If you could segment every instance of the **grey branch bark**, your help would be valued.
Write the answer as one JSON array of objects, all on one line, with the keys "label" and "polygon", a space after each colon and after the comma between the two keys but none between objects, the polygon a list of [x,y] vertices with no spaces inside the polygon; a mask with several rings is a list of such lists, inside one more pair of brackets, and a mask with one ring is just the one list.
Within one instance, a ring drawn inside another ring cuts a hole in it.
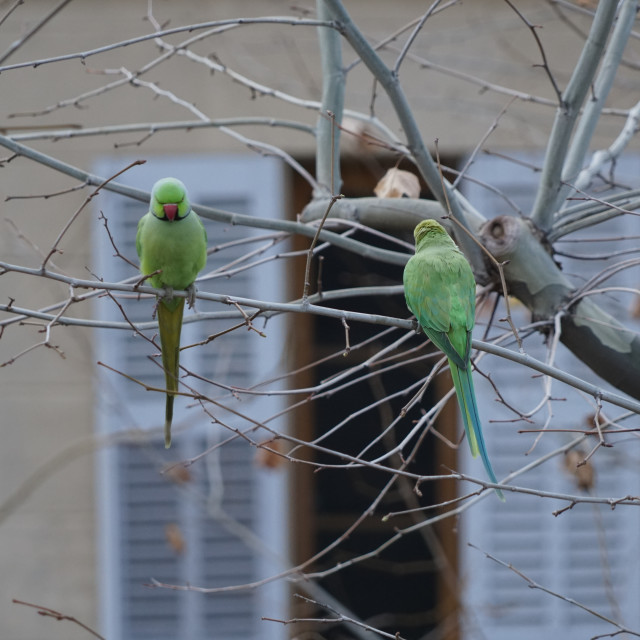
[{"label": "grey branch bark", "polygon": [[[504,269],[509,294],[518,298],[531,312],[534,321],[547,321],[552,325],[557,314],[561,315],[561,342],[597,374],[617,388],[635,398],[640,399],[640,339],[586,296],[572,304],[575,288],[562,272],[544,247],[530,221],[514,217],[500,216],[488,221],[481,230],[479,238],[492,255],[500,262],[508,262]],[[400,199],[356,198],[339,200],[334,206],[331,217],[355,221],[391,233],[410,232],[418,221],[427,218],[439,218],[444,212],[436,201]],[[306,221],[321,218],[326,208],[325,200],[308,204],[302,217]]]},{"label": "grey branch bark", "polygon": [[[438,201],[366,198],[337,201],[331,213],[333,218],[355,221],[391,233],[410,233],[418,220],[426,218],[441,218],[450,203],[453,215],[481,239],[492,254],[500,261],[509,260],[505,273],[510,294],[517,296],[531,311],[535,319],[553,321],[560,313],[561,341],[578,357],[604,379],[635,398],[640,398],[640,341],[587,296],[574,300],[575,290],[556,265],[534,229],[538,219],[495,218],[489,222],[456,190],[442,180],[436,164],[425,147],[409,105],[394,73],[388,68],[354,25],[339,0],[323,0],[337,22],[314,22],[324,33],[336,27],[347,39],[388,94],[400,121],[406,138],[406,147]],[[570,112],[568,116],[561,108],[551,138],[549,149],[558,148],[566,158],[567,144],[561,142],[573,127],[577,112],[599,61],[613,20],[614,12],[610,7],[616,3],[600,2],[590,36],[577,69],[563,97]],[[317,219],[326,211],[327,200],[316,200],[305,208],[302,222],[263,219],[205,207],[196,207],[202,216],[229,223],[314,237],[316,227],[308,223]],[[99,185],[105,178],[96,176],[0,135],[0,145],[20,155],[72,177],[88,185]],[[380,249],[324,229],[319,239],[368,258],[402,266],[409,257],[409,253]],[[601,209],[601,204],[587,203],[588,211],[578,207],[566,208],[558,222],[563,226],[552,231],[558,237],[571,230],[570,225],[587,225],[598,216],[608,217],[619,214],[612,207]],[[488,269],[478,248],[459,232],[456,237],[471,260],[478,282],[486,281]],[[550,173],[555,165],[558,173],[543,176],[539,198],[552,198],[560,183],[559,172],[565,160],[556,167],[552,158],[545,170]],[[148,201],[149,193],[111,181],[105,188],[139,200]],[[343,88],[334,85],[327,101],[339,112]],[[341,64],[336,43],[331,37],[331,67],[335,72]],[[631,206],[637,198],[637,193],[630,192],[617,204]],[[625,0],[624,8],[635,7],[637,0]],[[549,211],[539,204],[540,221]],[[344,84],[344,74],[335,74],[339,84]],[[330,167],[336,155],[328,157]],[[547,240],[556,238],[548,233]]]},{"label": "grey branch bark", "polygon": [[638,0],[624,0],[621,5],[617,21],[603,57],[602,64],[593,86],[593,97],[587,101],[584,111],[581,116],[562,172],[562,183],[557,200],[558,206],[565,201],[572,189],[571,185],[575,182],[584,164],[587,152],[605,103],[608,97],[626,45],[633,27],[638,5]]},{"label": "grey branch bark", "polygon": [[[321,56],[323,85],[322,94],[322,106],[317,125],[316,166],[316,179],[320,186],[327,191],[323,193],[314,193],[314,197],[338,194],[341,188],[340,165],[340,127],[344,105],[345,78],[342,64],[341,37],[333,28],[317,27]],[[317,0],[317,10],[319,19],[329,21],[330,14],[323,0]]]},{"label": "grey branch bark", "polygon": [[576,304],[572,303],[574,288],[543,247],[528,221],[514,217],[500,216],[487,223],[481,233],[482,242],[497,260],[509,262],[504,268],[510,294],[514,295],[530,309],[534,320],[553,320],[557,314],[561,314],[561,342],[601,377],[617,388],[635,398],[640,399],[640,339],[588,298],[581,298]]},{"label": "grey branch bark", "polygon": [[[550,137],[539,187],[530,221],[498,217],[483,225],[484,217],[441,177],[437,167],[426,148],[396,74],[386,66],[355,25],[339,0],[325,0],[341,32],[389,96],[407,139],[407,149],[444,211],[450,206],[453,216],[479,238],[498,261],[510,261],[504,271],[509,293],[518,297],[532,312],[534,319],[553,322],[560,313],[561,341],[579,358],[604,379],[635,398],[640,398],[640,388],[636,382],[640,373],[640,341],[587,296],[572,304],[574,288],[552,259],[534,228],[549,232],[562,195],[562,177],[580,109],[590,88],[603,55],[616,13],[617,2],[599,2],[589,35],[558,109]],[[434,210],[407,200],[400,200],[392,204],[385,200],[377,205],[366,199],[340,202],[340,208],[333,212],[337,217],[348,217],[381,229],[391,230],[394,224],[413,226],[416,214],[434,218]],[[637,0],[624,0],[614,36],[611,41],[606,64],[599,77],[603,100],[607,92],[628,35],[628,25],[621,23],[637,5]],[[590,137],[601,110],[601,105],[596,105],[585,113],[580,135],[588,141],[574,140],[569,169],[578,166],[580,157],[585,155]],[[478,282],[485,283],[491,267],[484,263],[479,249],[465,235],[453,232],[471,263]],[[305,209],[305,219],[315,218],[318,214],[313,203]],[[611,217],[611,210],[601,215]]]},{"label": "grey branch bark", "polygon": [[617,2],[599,2],[590,32],[572,76],[562,96],[562,102],[558,107],[555,119],[549,139],[538,190],[531,215],[537,226],[545,230],[550,229],[555,214],[559,206],[559,200],[562,183],[561,178],[571,138],[580,109],[588,92],[603,52],[615,15],[617,6]]},{"label": "grey branch bark", "polygon": [[[405,198],[386,198],[364,197],[362,198],[342,199],[335,202],[330,213],[330,218],[356,222],[375,229],[396,235],[403,233],[411,234],[412,230],[420,221],[430,218],[439,219],[447,213],[437,201],[432,200]],[[309,222],[321,219],[326,211],[330,201],[325,199],[311,201],[304,209],[301,218],[302,222]]]},{"label": "grey branch bark", "polygon": [[[397,74],[387,66],[354,23],[340,0],[323,0],[337,23],[337,27],[385,91],[391,102],[407,139],[407,147],[415,163],[430,189],[445,210],[450,209],[453,216],[472,233],[486,220],[470,203],[441,176],[438,166],[427,149],[406,96],[400,85]],[[456,238],[478,271],[482,268],[481,251],[464,233],[458,233]]]},{"label": "grey branch bark", "polygon": [[[194,209],[202,217],[234,225],[244,226],[281,231],[313,238],[317,232],[314,226],[287,220],[263,218],[221,210],[213,207],[194,205]],[[60,172],[88,185],[97,186],[104,182],[105,178],[95,175],[27,146],[21,144],[6,136],[0,135],[0,145],[19,155]],[[377,248],[323,229],[319,235],[320,240],[330,242],[336,246],[359,253],[365,257],[393,264],[405,264],[408,258],[406,253]],[[149,202],[150,192],[129,186],[113,180],[104,186],[104,189],[145,203]]]}]

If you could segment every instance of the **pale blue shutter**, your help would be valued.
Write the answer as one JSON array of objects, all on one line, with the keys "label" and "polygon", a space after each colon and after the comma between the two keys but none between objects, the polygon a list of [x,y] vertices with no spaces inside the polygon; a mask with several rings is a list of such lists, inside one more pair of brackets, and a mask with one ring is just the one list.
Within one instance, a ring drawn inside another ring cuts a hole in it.
[{"label": "pale blue shutter", "polygon": [[[503,505],[492,494],[462,514],[460,531],[461,579],[464,606],[463,639],[531,640],[548,637],[580,640],[617,629],[579,608],[527,585],[517,574],[485,557],[484,550],[516,568],[537,583],[638,631],[640,627],[640,550],[638,543],[640,508],[620,506],[616,509],[580,503],[571,510],[554,517],[553,511],[569,505],[564,502],[508,493]],[[552,382],[552,401],[533,417],[534,424],[513,421],[516,416],[497,400],[493,388],[479,373],[474,376],[478,402],[491,459],[499,479],[569,442],[575,433],[546,433],[530,453],[538,433],[517,433],[524,429],[540,429],[549,417],[548,429],[582,429],[594,411],[593,400],[556,381]],[[640,446],[634,434],[609,437],[614,448],[600,449],[591,460],[595,470],[594,495],[614,498],[640,494]],[[531,204],[538,175],[525,167],[492,156],[480,158],[471,170],[474,177],[506,193],[526,215]],[[542,396],[543,379],[534,372],[486,355],[478,364],[484,373],[488,372],[508,403],[524,411],[532,410]],[[572,476],[566,473],[564,456],[554,458],[515,479],[512,483],[554,493],[581,494]],[[490,216],[502,213],[514,214],[504,200],[479,184],[468,183],[465,192],[472,202]],[[607,222],[604,226],[583,231],[579,237],[590,238],[637,236],[640,230],[636,217],[628,216]],[[560,344],[554,365],[607,388],[601,381]],[[560,257],[565,272],[578,285],[601,269],[604,264]],[[610,294],[597,300],[628,326],[635,326],[629,315],[631,298],[628,294]],[[600,242],[579,244],[561,243],[556,246],[564,251],[590,255],[611,253],[630,244]],[[485,475],[480,462],[471,458],[465,446],[461,447],[463,471],[481,479]],[[544,361],[547,350],[538,334],[524,342],[526,352]],[[606,283],[638,287],[638,269],[625,271]],[[529,315],[515,304],[516,325]],[[606,414],[611,418],[623,412],[607,405]],[[540,162],[540,157],[518,156],[527,163]],[[480,317],[475,335],[481,338],[484,327]],[[589,440],[585,452],[596,444],[595,437]],[[504,317],[504,309],[495,316]],[[473,488],[467,484],[460,491]]]},{"label": "pale blue shutter", "polygon": [[[172,463],[195,456],[216,443],[232,438],[234,433],[211,421],[192,400],[176,398],[173,447],[165,452],[159,428],[164,420],[164,398],[100,367],[96,414],[98,430],[103,436],[127,429],[141,429],[140,441],[105,448],[98,456],[97,498],[99,506],[99,568],[103,629],[109,640],[201,640],[212,637],[246,640],[285,638],[282,626],[261,620],[261,616],[286,617],[286,586],[277,582],[261,588],[211,595],[147,587],[152,578],[165,583],[211,588],[250,583],[281,571],[286,562],[288,524],[285,471],[261,469],[255,462],[256,449],[240,437],[228,441],[178,476],[161,472]],[[156,178],[171,174],[187,183],[192,201],[236,212],[266,217],[282,216],[282,171],[278,161],[253,157],[155,158],[124,179],[149,189]],[[280,371],[284,326],[282,319],[268,322],[266,339],[242,328],[181,354],[181,363],[199,376],[244,389]],[[283,299],[285,278],[278,260],[224,279],[206,277],[257,246],[254,242],[214,252],[209,258],[198,290],[277,300]],[[97,359],[152,386],[164,387],[163,371],[150,360],[155,348],[129,330],[100,330],[95,333]],[[99,201],[119,250],[136,264],[135,239],[136,225],[146,206],[111,194]],[[115,282],[136,274],[135,269],[115,257],[101,223],[95,222],[96,274]],[[283,408],[280,399],[257,396],[239,402],[228,396],[221,401],[255,419],[263,419]],[[182,345],[193,344],[238,322],[220,318],[183,326]],[[256,235],[251,229],[204,220],[211,246]],[[150,322],[154,301],[128,296],[119,300],[131,322]],[[96,304],[99,318],[118,322],[124,319],[114,302],[104,298]],[[228,426],[244,429],[253,425],[211,405],[210,411]],[[215,386],[188,377],[187,383],[214,398],[229,395]],[[229,308],[198,301],[198,311],[221,311]],[[116,163],[105,163],[99,170],[103,176],[116,171]],[[265,430],[250,434],[257,442],[270,437]],[[153,437],[142,435],[150,428],[155,429]],[[282,420],[272,426],[287,429]]]}]

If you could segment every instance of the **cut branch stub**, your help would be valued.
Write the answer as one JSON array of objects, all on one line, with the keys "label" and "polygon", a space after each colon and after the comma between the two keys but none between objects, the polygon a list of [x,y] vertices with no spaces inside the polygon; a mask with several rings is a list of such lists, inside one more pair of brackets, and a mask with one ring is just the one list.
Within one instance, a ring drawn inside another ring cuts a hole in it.
[{"label": "cut branch stub", "polygon": [[498,262],[505,263],[503,268],[508,287],[509,294],[518,298],[532,313],[534,321],[552,319],[569,298],[573,288],[534,234],[530,223],[523,219],[507,216],[498,216],[485,224],[480,231],[481,241]]},{"label": "cut branch stub", "polygon": [[640,399],[640,339],[609,314],[590,298],[584,297],[572,304],[574,288],[537,237],[529,221],[509,216],[499,216],[484,224],[480,233],[484,245],[499,262],[505,263],[504,272],[509,293],[515,296],[530,310],[535,321],[554,321],[557,314],[561,313],[561,342],[600,377],[632,397]]}]

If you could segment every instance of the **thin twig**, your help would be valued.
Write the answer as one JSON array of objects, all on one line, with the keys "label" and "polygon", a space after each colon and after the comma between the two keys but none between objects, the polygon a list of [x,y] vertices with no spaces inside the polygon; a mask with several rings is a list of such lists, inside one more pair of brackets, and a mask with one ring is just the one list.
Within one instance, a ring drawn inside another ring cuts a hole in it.
[{"label": "thin twig", "polygon": [[35,604],[19,600],[14,598],[12,601],[13,603],[29,607],[36,609],[38,614],[44,617],[51,617],[58,621],[66,620],[78,625],[96,638],[102,640],[106,640],[106,638],[98,633],[94,630],[74,617],[69,615],[64,614],[52,609]]},{"label": "thin twig", "polygon": [[400,67],[404,59],[427,19],[431,16],[442,0],[434,0],[434,1],[427,11],[419,20],[403,47],[397,59],[393,69],[393,75],[398,76]]},{"label": "thin twig", "polygon": [[58,246],[63,237],[73,223],[84,209],[99,192],[104,186],[134,166],[145,164],[147,160],[136,160],[105,180],[87,197],[83,203],[70,218],[59,234],[48,253],[45,257],[40,268],[44,271],[48,262],[52,255],[58,251]]},{"label": "thin twig", "polygon": [[345,615],[341,613],[331,606],[317,601],[299,594],[294,594],[294,596],[308,603],[313,604],[335,614],[336,618],[294,618],[285,620],[267,617],[262,616],[261,620],[276,622],[286,625],[304,622],[312,622],[324,624],[331,624],[346,623],[355,625],[383,637],[395,640],[405,640],[399,633],[392,634],[388,633]]},{"label": "thin twig", "polygon": [[[547,594],[564,601],[571,605],[579,608],[601,620],[614,626],[619,630],[618,633],[626,633],[640,638],[640,633],[632,630],[606,616],[579,602],[574,599],[552,590],[539,584],[511,564],[499,559],[488,552],[481,549],[473,544],[468,543],[469,546],[481,552],[488,558],[500,565],[508,569],[525,581],[530,588],[539,590]],[[604,634],[608,636],[613,634]],[[597,636],[601,638],[606,636]]]},{"label": "thin twig", "polygon": [[118,257],[133,267],[137,270],[138,269],[138,265],[129,259],[120,252],[110,231],[108,224],[108,220],[101,210],[98,219],[103,221],[104,226],[110,242],[115,252],[114,257]]},{"label": "thin twig", "polygon": [[54,192],[43,194],[21,195],[7,195],[4,201],[7,202],[12,200],[27,199],[37,199],[41,198],[45,200],[57,196],[75,192],[76,191],[81,190],[89,185],[86,181],[75,186]]},{"label": "thin twig", "polygon": [[[411,320],[373,314],[347,311],[316,305],[309,302],[289,303],[272,302],[228,295],[199,292],[197,298],[230,305],[236,303],[265,311],[303,313],[311,313],[341,320],[343,316],[347,321],[362,322],[400,328],[408,330],[414,326]],[[524,365],[551,376],[592,396],[599,394],[602,400],[640,414],[640,403],[587,382],[578,377],[539,361],[523,352],[518,353],[497,345],[474,339],[471,347]],[[0,271],[14,271],[64,282],[76,288],[135,292],[139,289],[141,293],[157,296],[162,295],[162,291],[148,286],[136,288],[132,284],[98,282],[93,280],[82,280],[51,272],[0,262]],[[27,315],[29,310],[24,309],[16,310],[12,306],[0,305],[0,310]],[[187,292],[174,291],[175,297],[187,297]]]},{"label": "thin twig", "polygon": [[477,155],[484,145],[486,141],[497,128],[500,120],[516,99],[514,95],[501,110],[483,136],[477,144],[452,184],[452,188],[456,189],[468,170],[474,162]]},{"label": "thin twig", "polygon": [[[33,36],[67,5],[72,0],[63,0],[41,19],[37,22],[20,38],[12,43],[4,53],[0,55],[0,63],[4,62],[9,57],[19,48]],[[8,14],[5,15],[2,21],[4,21],[11,11],[23,2],[18,2],[10,9]]]},{"label": "thin twig", "polygon": [[342,317],[342,324],[344,328],[345,332],[345,347],[343,352],[343,356],[347,356],[350,353],[351,349],[349,337],[350,328],[347,323],[346,318]]},{"label": "thin twig", "polygon": [[[318,231],[308,224],[276,218],[263,218],[251,215],[225,211],[210,206],[194,205],[194,209],[202,217],[234,225],[263,229],[276,230],[314,238]],[[20,155],[80,180],[86,180],[92,185],[101,185],[105,179],[89,173],[53,157],[19,143],[6,136],[0,135],[0,145]],[[378,248],[327,230],[321,230],[320,239],[331,243],[337,247],[360,252],[363,256],[386,263],[405,265],[409,257],[407,253]],[[150,195],[147,191],[116,182],[110,182],[103,187],[108,190],[148,204]]]},{"label": "thin twig", "polygon": [[249,316],[239,304],[233,301],[233,304],[238,310],[244,319],[244,323],[248,329],[256,332],[260,337],[267,338],[266,334],[253,326],[252,321],[260,312],[258,311],[253,314],[254,315]]},{"label": "thin twig", "polygon": [[23,4],[25,0],[16,0],[14,3],[6,12],[0,19],[0,27],[7,19],[17,8],[19,6]]},{"label": "thin twig", "polygon": [[[308,251],[307,256],[307,262],[304,269],[304,286],[302,292],[302,298],[303,304],[306,303],[309,297],[309,289],[311,286],[310,273],[311,275],[311,261],[313,258],[313,252],[325,222],[334,204],[344,196],[340,194],[336,194],[332,193],[326,210],[319,224]],[[331,185],[333,188],[333,173],[334,167],[333,163],[335,138],[335,126],[331,126],[331,131]],[[335,115],[329,111],[327,114],[331,121],[332,125],[335,125]]]},{"label": "thin twig", "polygon": [[23,356],[41,346],[47,347],[57,353],[62,359],[66,359],[66,356],[59,346],[51,343],[51,333],[52,327],[58,323],[59,319],[69,306],[75,301],[73,295],[72,295],[61,308],[56,316],[53,317],[43,330],[45,334],[45,338],[40,342],[32,345],[26,348],[22,351],[8,360],[0,363],[0,368],[10,365]]},{"label": "thin twig", "polygon": [[46,64],[77,59],[84,63],[87,58],[106,52],[136,44],[160,37],[178,33],[189,32],[216,27],[222,27],[230,25],[279,24],[300,26],[301,25],[317,27],[322,26],[336,29],[336,24],[332,21],[320,21],[312,19],[285,17],[270,17],[240,18],[210,21],[202,23],[198,23],[165,29],[163,31],[143,35],[84,51],[21,62],[0,67],[0,72],[15,69],[29,67],[38,67]]},{"label": "thin twig", "polygon": [[604,447],[611,447],[612,445],[606,442],[603,433],[600,422],[600,416],[602,409],[602,403],[600,397],[596,396],[595,398],[596,402],[596,411],[594,417],[594,422],[598,438],[598,442],[592,449],[583,459],[579,461],[577,465],[578,467],[583,466],[587,463],[599,448]]},{"label": "thin twig", "polygon": [[18,141],[25,141],[47,139],[56,140],[103,135],[111,135],[142,132],[152,134],[157,132],[179,130],[191,131],[196,129],[207,128],[250,126],[262,126],[270,128],[284,128],[307,133],[313,136],[314,130],[310,125],[301,122],[268,117],[233,117],[229,118],[208,119],[207,121],[195,120],[133,123],[118,125],[108,125],[97,127],[75,128],[61,128],[46,127],[26,133],[13,133],[17,128],[12,127],[0,128],[0,133],[11,131],[11,139]]},{"label": "thin twig", "polygon": [[536,30],[542,28],[538,25],[532,24],[514,4],[509,0],[504,0],[525,24],[530,30],[535,40],[542,59],[542,64],[537,66],[541,66],[547,75],[557,97],[559,107],[564,108],[563,97],[549,66],[544,48]]},{"label": "thin twig", "polygon": [[308,301],[310,285],[311,285],[310,278],[311,263],[315,246],[331,209],[336,201],[344,197],[343,195],[332,195],[326,210],[317,228],[316,233],[312,240],[311,244],[309,248],[305,267],[304,284],[302,298],[303,304]]}]

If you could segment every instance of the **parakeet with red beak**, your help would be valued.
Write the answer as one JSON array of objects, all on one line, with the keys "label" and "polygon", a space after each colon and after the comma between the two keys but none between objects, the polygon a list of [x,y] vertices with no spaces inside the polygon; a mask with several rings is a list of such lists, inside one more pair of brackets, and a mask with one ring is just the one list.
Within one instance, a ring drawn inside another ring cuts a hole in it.
[{"label": "parakeet with red beak", "polygon": [[170,447],[174,396],[178,389],[180,338],[185,298],[173,296],[173,290],[187,290],[189,306],[192,307],[195,301],[195,279],[205,265],[207,257],[207,235],[201,220],[191,208],[185,186],[180,180],[168,177],[156,182],[152,190],[149,212],[140,219],[137,230],[136,247],[140,262],[140,270],[143,275],[150,275],[148,281],[154,287],[165,291],[158,303],[157,310],[162,358],[166,381],[165,446]]}]

